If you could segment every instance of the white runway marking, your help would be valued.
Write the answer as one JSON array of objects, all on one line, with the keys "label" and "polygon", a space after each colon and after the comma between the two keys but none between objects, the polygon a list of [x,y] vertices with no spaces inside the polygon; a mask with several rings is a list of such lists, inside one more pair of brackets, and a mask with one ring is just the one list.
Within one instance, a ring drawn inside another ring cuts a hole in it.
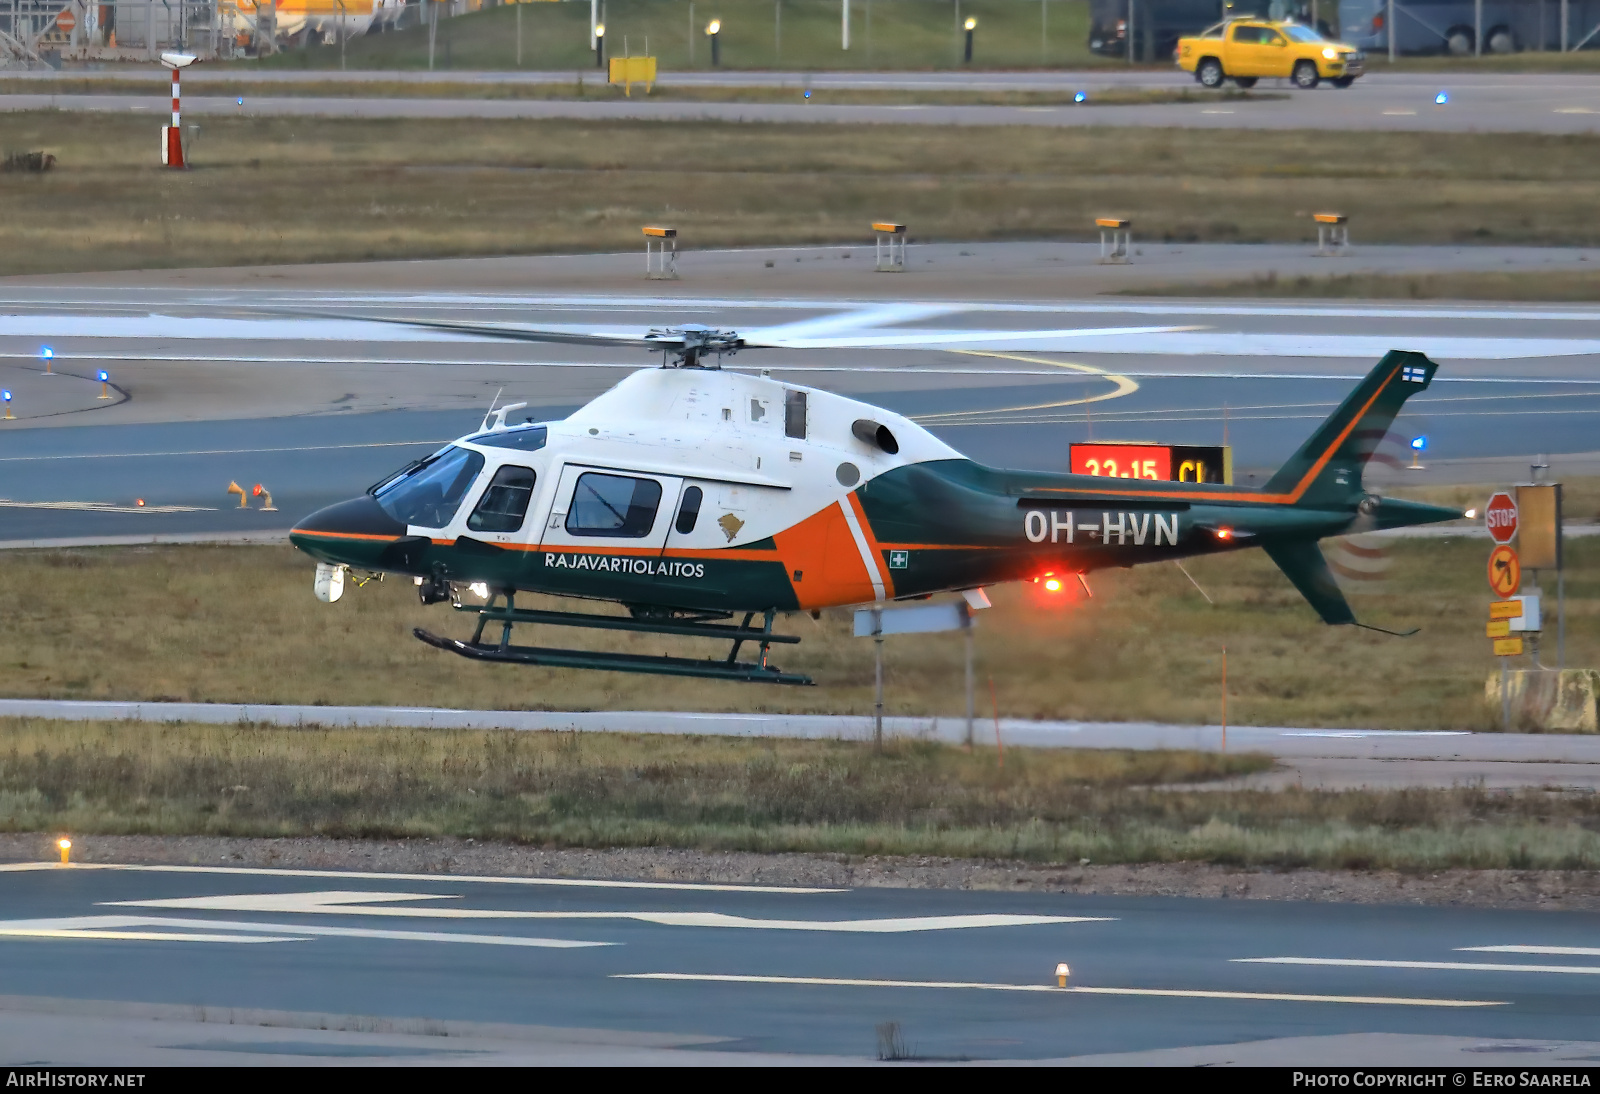
[{"label": "white runway marking", "polygon": [[1439,738],[1446,737],[1469,736],[1471,731],[1402,731],[1386,730],[1382,731],[1338,730],[1288,730],[1280,732],[1280,736],[1293,737],[1360,738],[1375,737],[1383,739],[1407,737]]},{"label": "white runway marking", "polygon": [[1459,952],[1478,952],[1532,954],[1563,956],[1583,956],[1600,957],[1600,947],[1537,946],[1529,945],[1503,945],[1499,946],[1457,947]]},{"label": "white runway marking", "polygon": [[628,920],[669,926],[852,933],[894,933],[1115,921],[1104,917],[985,914],[846,920],[761,919],[715,912],[634,910],[536,911],[435,907],[396,907],[396,902],[460,899],[455,895],[334,890],[272,894],[245,894],[105,902],[103,906],[219,911],[272,912],[298,914],[379,916],[445,919],[558,920]]},{"label": "white runway marking", "polygon": [[304,937],[208,933],[77,929],[50,928],[45,926],[31,927],[11,927],[0,925],[0,939],[11,937],[51,939],[92,939],[146,941],[167,941],[250,944],[310,940]]},{"label": "white runway marking", "polygon": [[[401,941],[492,945],[531,948],[569,949],[616,945],[610,942],[445,932],[427,932],[196,919],[111,915],[32,920],[0,921],[0,938],[11,937],[58,939],[90,938],[133,939],[157,937],[161,940],[200,941],[256,941],[252,938],[228,938],[224,932],[244,932],[269,936],[265,941],[308,941],[315,936]],[[144,930],[129,931],[128,928],[196,929],[198,934],[152,936]]]},{"label": "white runway marking", "polygon": [[[572,887],[682,891],[741,892],[804,895],[848,892],[848,889],[697,883],[627,881],[531,877],[401,873],[242,867],[75,863],[65,869],[82,870],[114,870],[135,872],[184,873],[282,877],[331,878],[373,880]],[[54,862],[0,864],[0,872],[64,869]]]},{"label": "white runway marking", "polygon": [[1234,963],[1253,963],[1345,967],[1360,967],[1429,970],[1600,975],[1600,966],[1533,965],[1460,962],[1296,957],[1273,957],[1269,958],[1231,959]]},{"label": "white runway marking", "polygon": [[1447,1007],[1479,1007],[1508,1005],[1499,1001],[1367,996],[1353,996],[1176,989],[1093,987],[1078,986],[1063,988],[1047,985],[833,978],[671,973],[644,973],[640,974],[613,974],[611,978],[628,979],[788,985],[955,989],[1063,994],[1165,997],[1216,1000],[1244,1000]]}]

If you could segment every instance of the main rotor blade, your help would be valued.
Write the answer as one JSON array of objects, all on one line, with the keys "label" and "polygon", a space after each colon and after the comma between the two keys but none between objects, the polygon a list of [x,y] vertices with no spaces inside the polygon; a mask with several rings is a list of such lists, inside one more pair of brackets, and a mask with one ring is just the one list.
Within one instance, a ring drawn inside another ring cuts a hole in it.
[{"label": "main rotor blade", "polygon": [[442,320],[404,319],[366,315],[304,310],[264,309],[279,314],[308,318],[336,319],[345,321],[378,323],[436,330],[477,336],[519,341],[644,349],[648,350],[671,349],[676,343],[660,339],[648,339],[642,336],[570,332],[479,324]]}]

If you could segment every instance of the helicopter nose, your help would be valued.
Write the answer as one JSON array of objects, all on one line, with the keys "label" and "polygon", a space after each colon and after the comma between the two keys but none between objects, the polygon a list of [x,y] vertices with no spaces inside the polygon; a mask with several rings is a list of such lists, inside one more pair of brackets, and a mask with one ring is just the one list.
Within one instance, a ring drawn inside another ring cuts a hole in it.
[{"label": "helicopter nose", "polygon": [[293,545],[320,561],[366,567],[384,568],[385,555],[392,553],[394,545],[407,538],[407,527],[388,514],[373,496],[364,495],[317,510],[297,524],[290,532],[290,540]]}]

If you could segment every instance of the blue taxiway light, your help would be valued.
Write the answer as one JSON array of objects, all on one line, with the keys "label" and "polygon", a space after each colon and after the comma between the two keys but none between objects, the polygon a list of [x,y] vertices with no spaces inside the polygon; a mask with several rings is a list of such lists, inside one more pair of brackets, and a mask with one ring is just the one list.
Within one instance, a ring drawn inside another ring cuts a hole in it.
[{"label": "blue taxiway light", "polygon": [[1434,101],[1436,105],[1445,105],[1449,103],[1450,99],[1448,91],[1441,90],[1436,94]]},{"label": "blue taxiway light", "polygon": [[1427,440],[1426,436],[1418,436],[1411,440],[1410,445],[1414,450],[1421,451],[1426,449],[1427,445]]},{"label": "blue taxiway light", "polygon": [[1073,100],[1076,103],[1081,103],[1086,101],[1087,96],[1085,92],[1080,90],[1075,93]]},{"label": "blue taxiway light", "polygon": [[98,374],[98,379],[102,382],[108,382],[108,371],[102,370]]},{"label": "blue taxiway light", "polygon": [[47,360],[52,359],[54,355],[53,348],[46,346],[41,348],[41,358]]}]

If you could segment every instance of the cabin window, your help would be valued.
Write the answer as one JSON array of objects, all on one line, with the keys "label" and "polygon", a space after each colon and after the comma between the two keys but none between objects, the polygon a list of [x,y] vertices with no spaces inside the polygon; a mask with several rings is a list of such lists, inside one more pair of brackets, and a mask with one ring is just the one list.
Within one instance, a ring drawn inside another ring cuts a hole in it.
[{"label": "cabin window", "polygon": [[627,538],[643,538],[651,533],[662,495],[661,485],[656,480],[596,473],[580,474],[565,524],[566,530],[575,535]]},{"label": "cabin window", "polygon": [[807,393],[803,391],[787,390],[785,394],[785,435],[790,438],[805,439],[807,435]]},{"label": "cabin window", "polygon": [[677,533],[687,535],[694,530],[703,500],[703,491],[698,486],[690,486],[684,491],[675,523]]},{"label": "cabin window", "polygon": [[468,530],[486,532],[516,532],[521,528],[531,500],[536,480],[536,473],[530,468],[506,464],[497,471],[467,522]]},{"label": "cabin window", "polygon": [[374,495],[384,510],[398,522],[430,528],[442,528],[449,524],[485,463],[484,455],[473,450],[450,446],[376,489]]}]

